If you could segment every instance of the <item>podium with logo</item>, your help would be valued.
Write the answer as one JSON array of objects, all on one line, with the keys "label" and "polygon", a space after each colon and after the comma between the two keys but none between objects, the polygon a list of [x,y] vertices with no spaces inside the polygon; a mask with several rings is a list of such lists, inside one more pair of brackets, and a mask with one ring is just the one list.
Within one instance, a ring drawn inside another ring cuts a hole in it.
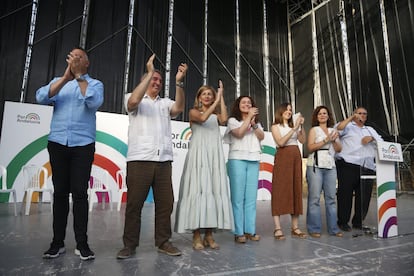
[{"label": "podium with logo", "polygon": [[397,216],[396,193],[396,171],[395,162],[401,162],[403,161],[401,145],[399,143],[387,142],[377,142],[376,176],[377,182],[377,208],[378,230],[378,237],[385,238],[393,237],[398,235]]}]

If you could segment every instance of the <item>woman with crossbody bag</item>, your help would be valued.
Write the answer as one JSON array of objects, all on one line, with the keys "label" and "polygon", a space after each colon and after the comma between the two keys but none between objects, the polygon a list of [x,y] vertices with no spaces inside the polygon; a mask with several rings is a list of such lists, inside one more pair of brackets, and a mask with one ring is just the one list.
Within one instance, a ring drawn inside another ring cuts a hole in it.
[{"label": "woman with crossbody bag", "polygon": [[333,124],[333,120],[330,110],[325,106],[319,106],[313,111],[312,120],[312,127],[309,132],[307,145],[310,153],[307,163],[306,177],[308,186],[307,227],[308,232],[311,237],[318,238],[321,236],[322,228],[322,221],[320,201],[322,191],[323,191],[326,214],[327,228],[329,234],[339,237],[343,235],[340,231],[337,225],[336,196],[336,182],[337,176],[333,153],[341,151],[342,147],[338,137],[338,132],[332,128]]}]

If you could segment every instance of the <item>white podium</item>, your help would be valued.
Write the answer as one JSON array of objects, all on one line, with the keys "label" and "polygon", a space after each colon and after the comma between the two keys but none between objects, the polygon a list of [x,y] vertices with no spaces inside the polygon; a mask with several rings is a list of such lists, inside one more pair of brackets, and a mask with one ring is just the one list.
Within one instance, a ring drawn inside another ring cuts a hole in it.
[{"label": "white podium", "polygon": [[385,238],[393,237],[398,235],[397,216],[396,191],[395,162],[401,162],[403,161],[401,145],[397,143],[389,142],[377,142],[376,176],[377,180],[377,208],[378,230],[378,237]]}]

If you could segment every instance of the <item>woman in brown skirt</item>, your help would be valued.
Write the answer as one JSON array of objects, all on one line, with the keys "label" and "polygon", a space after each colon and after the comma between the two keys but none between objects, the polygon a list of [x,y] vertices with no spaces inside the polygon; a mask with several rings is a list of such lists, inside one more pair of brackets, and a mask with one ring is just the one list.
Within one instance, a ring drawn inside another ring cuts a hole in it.
[{"label": "woman in brown skirt", "polygon": [[293,237],[304,238],[307,236],[298,228],[298,217],[303,213],[302,202],[302,159],[298,145],[298,141],[303,144],[306,142],[306,134],[303,127],[304,117],[299,114],[294,123],[292,116],[292,107],[290,103],[284,103],[277,109],[274,122],[271,129],[274,140],[278,149],[275,156],[273,172],[271,200],[272,208],[272,214],[275,225],[274,236],[277,240],[281,240],[285,239],[280,223],[280,215],[291,214],[291,234]]}]

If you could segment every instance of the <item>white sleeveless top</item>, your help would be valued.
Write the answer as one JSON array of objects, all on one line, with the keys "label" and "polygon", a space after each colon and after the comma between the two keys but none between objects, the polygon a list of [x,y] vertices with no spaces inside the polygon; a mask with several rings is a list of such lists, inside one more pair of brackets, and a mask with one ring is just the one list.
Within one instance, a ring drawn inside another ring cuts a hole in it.
[{"label": "white sleeveless top", "polygon": [[[323,141],[327,136],[320,126],[317,126],[313,127],[315,130],[315,143],[317,143]],[[326,144],[320,149],[324,150],[328,150],[330,155],[332,159],[331,162],[332,162],[332,166],[335,167],[335,163],[334,158],[335,151],[333,147],[332,143],[328,143],[330,144]],[[315,153],[313,152],[308,156],[307,161],[307,166],[314,166],[314,157]],[[328,133],[331,133],[333,130],[333,128],[328,128]]]},{"label": "white sleeveless top", "polygon": [[[279,129],[281,136],[282,137],[283,137],[288,134],[288,132],[292,130],[292,128],[287,125],[278,124],[277,126]],[[297,136],[298,138],[297,131],[294,131],[294,132],[290,138],[289,139],[284,146],[297,145],[298,145]],[[280,147],[277,145],[276,143],[276,147]]]}]

